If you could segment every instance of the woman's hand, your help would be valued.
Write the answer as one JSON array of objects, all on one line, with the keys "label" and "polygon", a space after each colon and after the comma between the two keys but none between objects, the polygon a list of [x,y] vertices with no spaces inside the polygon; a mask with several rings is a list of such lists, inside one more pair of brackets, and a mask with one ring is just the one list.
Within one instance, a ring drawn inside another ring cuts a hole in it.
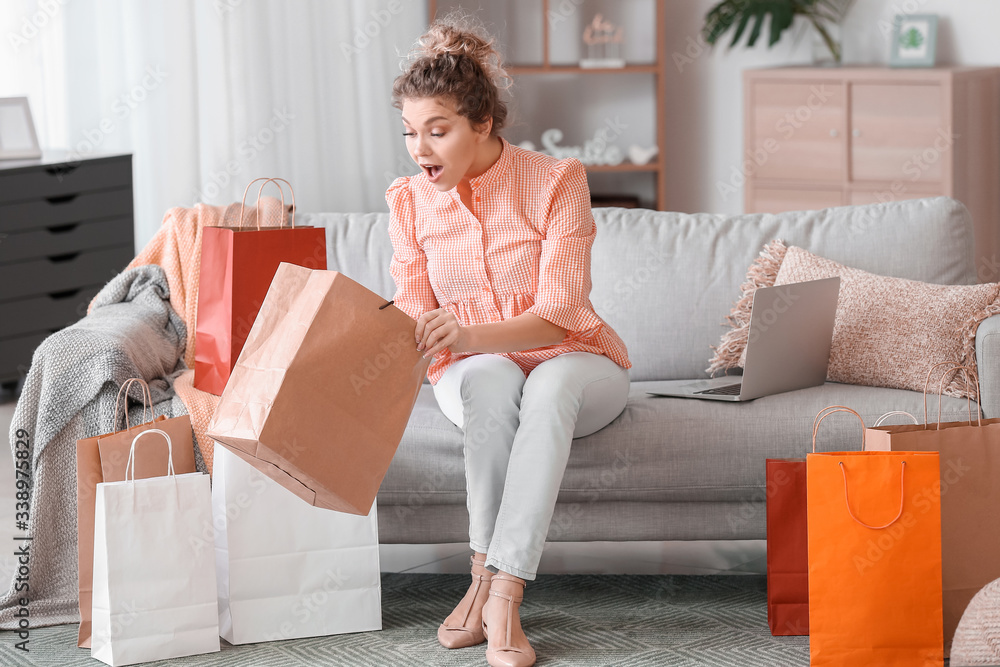
[{"label": "woman's hand", "polygon": [[445,349],[449,349],[453,352],[459,352],[466,351],[467,333],[457,319],[454,314],[443,308],[423,313],[417,321],[415,332],[418,351],[424,351],[423,358],[432,357]]}]

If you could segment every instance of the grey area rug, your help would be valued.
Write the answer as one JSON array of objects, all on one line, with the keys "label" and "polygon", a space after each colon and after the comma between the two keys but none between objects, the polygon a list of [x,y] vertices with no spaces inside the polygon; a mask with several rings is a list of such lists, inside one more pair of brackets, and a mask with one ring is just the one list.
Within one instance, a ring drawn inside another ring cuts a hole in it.
[{"label": "grey area rug", "polygon": [[[766,582],[764,576],[688,576],[542,575],[528,584],[520,618],[537,653],[539,666],[663,667],[708,665],[730,667],[791,667],[809,665],[808,637],[771,637],[766,620]],[[224,640],[220,653],[146,664],[227,667],[372,666],[437,665],[450,667],[485,666],[485,645],[456,650],[443,649],[436,641],[436,628],[467,590],[469,575],[405,574],[382,574],[382,631],[230,647]],[[11,632],[0,632],[0,665],[7,667],[35,666],[67,667],[100,665],[86,649],[76,648],[77,626],[71,625],[31,629],[29,654],[13,648],[18,636]]]}]

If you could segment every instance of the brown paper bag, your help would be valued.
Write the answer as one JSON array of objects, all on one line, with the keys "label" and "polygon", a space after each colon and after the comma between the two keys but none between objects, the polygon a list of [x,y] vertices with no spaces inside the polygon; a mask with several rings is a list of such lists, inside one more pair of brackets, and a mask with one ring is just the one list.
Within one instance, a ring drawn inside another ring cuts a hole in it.
[{"label": "brown paper bag", "polygon": [[[123,481],[132,441],[137,434],[154,427],[167,432],[173,443],[173,463],[176,474],[196,472],[190,417],[186,415],[169,419],[163,416],[153,419],[152,402],[147,384],[137,377],[125,381],[119,391],[115,411],[116,427],[119,407],[127,402],[127,391],[134,382],[142,385],[144,410],[149,405],[151,421],[135,426],[129,426],[127,404],[124,409],[126,429],[77,441],[77,489],[79,605],[81,620],[78,636],[78,647],[91,647],[92,626],[93,566],[97,483]],[[145,446],[135,466],[135,479],[163,476],[167,468],[167,449],[165,445],[161,449],[153,439],[150,446]]]},{"label": "brown paper bag", "polygon": [[313,506],[367,516],[405,428],[430,362],[416,350],[414,320],[379,296],[338,272],[308,269],[281,262],[207,430],[209,436]]},{"label": "brown paper bag", "polygon": [[[972,597],[983,587],[1000,576],[1000,523],[996,518],[1000,513],[1000,450],[1000,419],[984,419],[970,415],[969,422],[940,423],[940,386],[939,391],[939,422],[927,424],[926,383],[924,424],[883,426],[867,430],[868,450],[940,452],[940,486],[933,495],[940,498],[942,518],[943,613],[945,647],[949,648],[959,621]],[[961,368],[978,384],[975,374],[967,368],[954,366],[946,370],[941,383],[952,369]]]}]

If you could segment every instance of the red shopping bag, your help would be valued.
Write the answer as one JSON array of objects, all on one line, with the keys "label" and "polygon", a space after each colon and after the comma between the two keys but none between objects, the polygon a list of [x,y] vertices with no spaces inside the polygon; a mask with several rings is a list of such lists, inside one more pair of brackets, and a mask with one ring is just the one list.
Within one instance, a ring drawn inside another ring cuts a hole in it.
[{"label": "red shopping bag", "polygon": [[[295,227],[295,205],[293,192],[291,227],[262,227],[259,220],[260,192],[268,182],[288,182],[279,178],[257,178],[248,185],[243,198],[253,183],[264,180],[258,195],[256,227],[245,227],[242,205],[239,227],[206,227],[203,231],[195,346],[195,387],[212,394],[221,395],[279,264],[285,262],[313,269],[327,269],[325,229],[320,227]],[[284,211],[284,196],[282,191],[282,211]]]},{"label": "red shopping bag", "polygon": [[[769,627],[773,636],[809,635],[809,597],[807,544],[808,536],[807,511],[806,458],[766,459],[767,606]],[[812,436],[812,452],[816,453],[816,439],[819,423],[827,416],[836,412],[849,412],[861,419],[857,412],[843,406],[828,406],[819,412],[814,420]],[[862,450],[864,447],[864,435],[862,435]]]},{"label": "red shopping bag", "polygon": [[772,636],[808,635],[808,582],[806,492],[806,461],[802,459],[766,459],[766,517],[767,617]]}]

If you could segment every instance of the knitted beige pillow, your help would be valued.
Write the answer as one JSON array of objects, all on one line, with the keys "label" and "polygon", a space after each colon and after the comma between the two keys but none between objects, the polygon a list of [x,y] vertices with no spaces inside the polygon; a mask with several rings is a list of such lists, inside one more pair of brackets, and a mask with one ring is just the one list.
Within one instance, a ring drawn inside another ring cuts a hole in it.
[{"label": "knitted beige pillow", "polygon": [[[975,368],[975,333],[980,322],[991,315],[1000,313],[1000,283],[955,286],[930,284],[906,279],[881,276],[847,266],[775,240],[766,246],[749,270],[746,282],[741,287],[741,296],[728,318],[733,328],[724,335],[707,370],[712,373],[742,365],[747,337],[753,293],[760,286],[779,285],[838,276],[841,280],[827,380],[860,385],[886,387],[922,391],[929,366],[942,361],[952,361]],[[956,376],[943,392],[955,396],[967,396],[964,377]]]}]

